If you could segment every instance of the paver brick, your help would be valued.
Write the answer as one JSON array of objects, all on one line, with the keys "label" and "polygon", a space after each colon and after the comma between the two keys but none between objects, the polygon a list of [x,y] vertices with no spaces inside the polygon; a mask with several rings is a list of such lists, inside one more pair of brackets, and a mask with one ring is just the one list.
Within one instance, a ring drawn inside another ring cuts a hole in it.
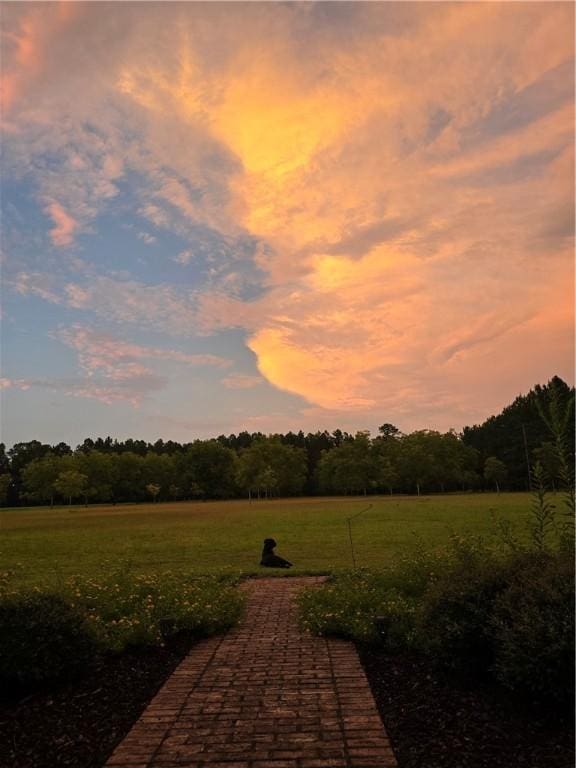
[{"label": "paver brick", "polygon": [[241,587],[248,592],[247,612],[243,621],[225,636],[201,641],[195,646],[152,700],[139,720],[107,762],[106,768],[373,768],[398,768],[354,646],[349,641],[314,637],[300,632],[297,625],[293,598],[299,589],[323,581],[318,576],[286,579],[271,578],[251,581]]}]

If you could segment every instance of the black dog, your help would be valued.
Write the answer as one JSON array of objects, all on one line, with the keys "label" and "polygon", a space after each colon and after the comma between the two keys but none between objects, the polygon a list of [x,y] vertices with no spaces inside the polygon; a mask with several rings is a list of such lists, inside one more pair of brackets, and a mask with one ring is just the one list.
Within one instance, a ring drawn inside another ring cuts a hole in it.
[{"label": "black dog", "polygon": [[292,563],[273,553],[274,547],[277,545],[275,540],[270,538],[264,539],[264,546],[260,563],[261,566],[276,568],[288,568],[292,567]]}]

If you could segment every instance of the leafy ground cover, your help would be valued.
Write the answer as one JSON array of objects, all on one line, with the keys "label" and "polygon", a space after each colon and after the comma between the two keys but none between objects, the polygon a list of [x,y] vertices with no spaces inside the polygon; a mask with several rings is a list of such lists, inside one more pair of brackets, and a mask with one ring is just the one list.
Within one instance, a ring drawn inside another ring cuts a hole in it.
[{"label": "leafy ground cover", "polygon": [[360,565],[380,570],[399,552],[414,549],[420,540],[435,546],[449,540],[451,532],[474,535],[489,535],[493,528],[492,516],[497,514],[522,524],[526,517],[530,502],[527,494],[463,494],[425,497],[359,497],[315,498],[253,502],[241,501],[46,508],[6,509],[0,511],[2,569],[10,572],[11,583],[57,586],[74,574],[97,579],[121,567],[132,574],[169,570],[185,575],[221,574],[246,575],[258,573],[261,544],[264,538],[272,536],[279,542],[278,551],[296,564],[292,574],[334,572],[352,565],[347,519],[370,506],[368,510],[351,522],[356,560]]}]

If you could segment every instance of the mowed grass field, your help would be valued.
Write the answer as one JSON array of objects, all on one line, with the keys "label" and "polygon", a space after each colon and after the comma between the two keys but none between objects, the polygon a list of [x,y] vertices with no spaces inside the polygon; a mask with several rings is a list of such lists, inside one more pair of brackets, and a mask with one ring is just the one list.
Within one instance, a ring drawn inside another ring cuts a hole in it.
[{"label": "mowed grass field", "polygon": [[384,568],[396,555],[409,551],[420,543],[433,548],[447,543],[452,533],[490,538],[495,535],[494,514],[508,519],[524,530],[531,499],[527,494],[467,494],[463,495],[276,499],[271,501],[196,502],[106,506],[7,509],[0,512],[0,572],[10,572],[10,583],[43,586],[55,584],[72,575],[104,577],[120,569],[135,573],[170,571],[189,575],[279,573],[258,566],[263,538],[274,537],[278,543],[277,552],[296,564],[290,574],[334,572],[352,566],[347,519],[371,504],[371,508],[351,522],[357,564],[376,569]]}]

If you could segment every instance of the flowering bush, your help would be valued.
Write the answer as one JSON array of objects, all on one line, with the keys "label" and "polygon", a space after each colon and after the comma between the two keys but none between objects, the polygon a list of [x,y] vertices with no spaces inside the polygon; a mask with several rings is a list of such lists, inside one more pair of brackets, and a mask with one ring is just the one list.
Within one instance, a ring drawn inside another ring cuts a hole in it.
[{"label": "flowering bush", "polygon": [[171,573],[137,575],[133,576],[120,572],[115,576],[105,579],[72,577],[64,581],[58,590],[49,592],[37,586],[27,591],[10,589],[9,574],[0,575],[0,678],[20,681],[37,682],[63,676],[74,671],[83,663],[103,652],[120,652],[131,646],[162,645],[167,637],[184,631],[198,637],[207,636],[224,631],[236,623],[242,611],[243,599],[231,581],[215,577],[187,578]]},{"label": "flowering bush", "polygon": [[323,588],[306,590],[300,595],[299,604],[302,627],[315,634],[340,636],[363,642],[383,642],[390,648],[411,647],[417,642],[416,629],[417,609],[426,590],[448,572],[458,549],[458,542],[453,541],[450,549],[427,550],[419,539],[414,549],[399,556],[382,571],[376,572],[366,569],[344,572],[334,576]]},{"label": "flowering bush", "polygon": [[389,584],[387,577],[364,571],[341,573],[321,589],[314,588],[303,591],[299,597],[299,605],[302,627],[316,635],[333,635],[368,642],[374,642],[382,639],[385,631],[387,645],[393,646],[397,644],[403,645],[411,642],[413,619],[415,608],[413,599]]},{"label": "flowering bush", "polygon": [[130,576],[121,574],[108,580],[71,578],[66,582],[63,592],[70,603],[81,608],[88,623],[92,627],[103,646],[108,650],[120,651],[129,646],[161,644],[165,637],[183,631],[199,636],[208,636],[227,629],[238,621],[242,606],[242,599],[230,581],[226,582],[215,577],[204,577],[196,579],[183,578],[168,571],[160,575],[152,574]]}]

